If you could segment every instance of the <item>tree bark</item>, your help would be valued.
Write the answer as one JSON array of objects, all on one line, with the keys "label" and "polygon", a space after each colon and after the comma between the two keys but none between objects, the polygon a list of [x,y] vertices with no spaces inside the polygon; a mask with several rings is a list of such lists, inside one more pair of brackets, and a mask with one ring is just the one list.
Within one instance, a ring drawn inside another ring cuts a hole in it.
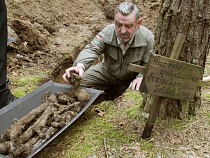
[{"label": "tree bark", "polygon": [[[171,53],[176,37],[178,33],[183,33],[186,35],[186,39],[178,60],[205,67],[206,58],[207,58],[209,50],[210,38],[210,27],[209,29],[210,21],[210,0],[162,0],[161,9],[160,9],[158,21],[155,33],[155,46],[154,53],[160,55],[169,57]],[[164,98],[163,99],[159,115],[160,119],[173,118],[178,118],[182,119],[191,115],[195,115],[198,111],[200,107],[201,103],[201,88],[198,87],[197,93],[193,102],[183,100],[179,100]],[[144,98],[145,111],[148,112],[153,102],[154,97],[148,94]]]}]

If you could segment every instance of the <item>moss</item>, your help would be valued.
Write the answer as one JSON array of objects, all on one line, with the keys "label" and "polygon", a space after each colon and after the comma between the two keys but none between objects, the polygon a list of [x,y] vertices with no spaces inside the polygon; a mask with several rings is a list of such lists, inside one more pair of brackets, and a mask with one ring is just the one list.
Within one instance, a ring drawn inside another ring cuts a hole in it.
[{"label": "moss", "polygon": [[18,88],[11,90],[11,91],[14,96],[19,97],[19,98],[24,96],[37,88],[36,86],[31,86],[33,87],[26,85],[24,87]]},{"label": "moss", "polygon": [[125,94],[123,95],[125,95],[125,99],[127,99],[139,102],[143,99],[143,97],[139,91],[135,91],[130,89],[127,89]]},{"label": "moss", "polygon": [[203,92],[203,96],[204,95],[206,99],[210,100],[210,92]]},{"label": "moss", "polygon": [[143,97],[142,96],[139,91],[134,91],[130,89],[127,89],[125,95],[125,99],[128,100],[129,100],[134,103],[133,106],[128,107],[123,113],[123,114],[127,114],[128,118],[133,118],[137,116],[141,111],[143,109],[142,102]]},{"label": "moss", "polygon": [[15,81],[16,83],[16,84],[20,86],[29,85],[35,85],[42,80],[41,79],[41,78],[37,76],[32,77],[28,76],[30,77],[23,77],[25,76],[19,78]]},{"label": "moss", "polygon": [[96,105],[95,108],[99,108],[101,110],[107,112],[105,113],[110,113],[114,112],[114,108],[112,107],[114,107],[114,103],[111,101],[105,101],[101,102],[101,103]]},{"label": "moss", "polygon": [[125,114],[126,113],[129,119],[130,118],[135,118],[140,112],[140,108],[141,104],[137,104],[128,108],[127,109],[127,110],[122,113]]},{"label": "moss", "polygon": [[42,79],[42,77],[36,76],[32,76],[34,77],[29,76],[25,77],[26,76],[21,76],[19,77],[11,83],[14,85],[19,88],[12,87],[14,88],[12,89],[11,90],[12,94],[18,97],[20,97],[24,96],[37,88]]}]

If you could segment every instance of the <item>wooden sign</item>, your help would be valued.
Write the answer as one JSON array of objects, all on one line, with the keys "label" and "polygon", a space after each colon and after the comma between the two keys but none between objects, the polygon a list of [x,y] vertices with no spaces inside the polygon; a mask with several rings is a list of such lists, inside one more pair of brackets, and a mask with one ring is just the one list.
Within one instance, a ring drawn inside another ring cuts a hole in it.
[{"label": "wooden sign", "polygon": [[140,87],[140,91],[154,95],[159,96],[167,97],[177,99],[189,100],[193,100],[194,97],[198,86],[197,82],[202,79],[204,68],[199,66],[193,65],[188,63],[158,55],[152,53],[148,62],[147,67],[145,71],[142,83]]}]

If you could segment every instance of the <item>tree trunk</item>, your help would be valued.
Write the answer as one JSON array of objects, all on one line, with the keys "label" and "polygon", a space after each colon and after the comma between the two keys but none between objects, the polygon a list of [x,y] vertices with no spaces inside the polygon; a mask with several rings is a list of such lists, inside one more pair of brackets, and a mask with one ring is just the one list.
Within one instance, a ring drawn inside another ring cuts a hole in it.
[{"label": "tree trunk", "polygon": [[[183,33],[186,35],[186,39],[178,60],[179,60],[204,67],[209,50],[210,38],[210,27],[209,29],[210,21],[210,0],[162,0],[162,2],[158,21],[155,33],[155,48],[154,53],[160,55],[169,57],[171,53],[176,37],[178,33]],[[173,117],[182,119],[190,115],[195,115],[198,111],[200,107],[201,103],[201,88],[198,88],[194,101],[192,102],[182,100],[178,100],[166,98],[163,99],[159,115],[160,119],[164,119]],[[144,99],[145,111],[149,113],[150,106],[152,105],[154,98],[153,96],[147,94]]]}]

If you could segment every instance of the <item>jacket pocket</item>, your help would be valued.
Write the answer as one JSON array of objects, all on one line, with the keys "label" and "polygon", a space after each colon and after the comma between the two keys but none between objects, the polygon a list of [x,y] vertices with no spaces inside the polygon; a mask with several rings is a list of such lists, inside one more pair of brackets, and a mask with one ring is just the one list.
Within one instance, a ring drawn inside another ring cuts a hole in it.
[{"label": "jacket pocket", "polygon": [[143,61],[142,57],[136,57],[138,58],[133,58],[131,61],[132,65],[133,64],[141,65],[143,62]]},{"label": "jacket pocket", "polygon": [[114,63],[112,64],[117,63],[118,60],[117,53],[111,53],[109,54],[108,55],[108,62],[112,63]]},{"label": "jacket pocket", "polygon": [[119,71],[119,65],[121,64],[118,58],[117,53],[110,53],[109,55],[108,53],[105,59],[105,66],[107,71],[110,75],[115,76]]}]

